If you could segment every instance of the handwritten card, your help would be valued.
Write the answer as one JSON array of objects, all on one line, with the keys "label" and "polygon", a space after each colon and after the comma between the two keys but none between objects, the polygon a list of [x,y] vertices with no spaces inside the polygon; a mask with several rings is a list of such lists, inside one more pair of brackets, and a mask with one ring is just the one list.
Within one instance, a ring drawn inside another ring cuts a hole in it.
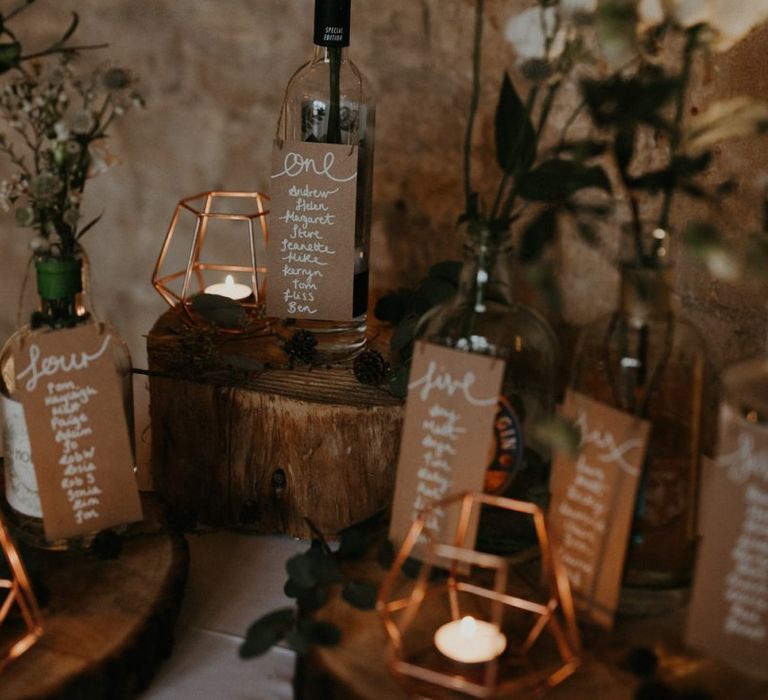
[{"label": "handwritten card", "polygon": [[[409,383],[390,531],[390,537],[399,547],[416,517],[425,509],[448,496],[465,491],[482,491],[488,462],[489,449],[494,439],[493,432],[505,362],[497,358],[463,352],[419,341],[415,347]],[[448,513],[436,508],[424,525],[436,542],[453,544],[459,512]],[[470,541],[476,536],[472,531]]]},{"label": "handwritten card", "polygon": [[111,526],[140,520],[142,516],[125,416],[120,379],[112,359],[114,337],[108,333],[100,333],[96,325],[88,325],[41,335],[16,347],[13,352],[16,380],[25,414],[42,509],[46,537],[51,540],[95,532]]},{"label": "handwritten card", "polygon": [[561,412],[564,417],[575,422],[581,432],[580,452],[576,460],[560,450],[555,454],[550,485],[549,523],[554,542],[560,546],[562,560],[567,571],[577,607],[596,623],[607,628],[611,628],[618,603],[622,574],[634,511],[637,491],[650,433],[650,423],[590,399],[579,393],[568,391]]},{"label": "handwritten card", "polygon": [[768,430],[766,426],[748,422],[726,404],[721,408],[718,456],[708,476],[704,494],[701,525],[702,537],[695,573],[692,597],[688,615],[686,639],[690,645],[719,658],[746,673],[768,679]]},{"label": "handwritten card", "polygon": [[268,274],[267,314],[274,317],[345,321],[353,319],[353,281],[355,270],[355,238],[358,159],[357,146],[277,140],[273,148],[270,235],[267,254]]}]

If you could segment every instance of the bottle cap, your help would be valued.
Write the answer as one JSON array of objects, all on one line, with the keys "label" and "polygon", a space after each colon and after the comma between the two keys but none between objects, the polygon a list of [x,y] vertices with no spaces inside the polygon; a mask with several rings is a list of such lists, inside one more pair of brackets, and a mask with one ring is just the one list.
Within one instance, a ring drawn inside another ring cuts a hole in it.
[{"label": "bottle cap", "polygon": [[315,18],[314,43],[319,46],[330,47],[345,47],[350,45],[350,28],[351,0],[315,0]]},{"label": "bottle cap", "polygon": [[41,298],[48,301],[52,301],[70,298],[82,291],[82,261],[77,259],[46,258],[35,261],[37,280],[38,293]]}]

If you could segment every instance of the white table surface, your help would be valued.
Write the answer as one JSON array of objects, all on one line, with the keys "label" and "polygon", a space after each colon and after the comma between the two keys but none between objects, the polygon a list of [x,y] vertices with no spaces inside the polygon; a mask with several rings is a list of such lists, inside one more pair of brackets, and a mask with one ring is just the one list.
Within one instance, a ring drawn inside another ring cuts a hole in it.
[{"label": "white table surface", "polygon": [[238,649],[250,624],[262,615],[277,608],[293,606],[294,602],[284,596],[282,589],[286,578],[284,562],[292,556],[307,549],[308,543],[281,536],[249,536],[223,532],[187,536],[190,548],[190,570],[172,654],[158,670],[148,690],[140,696],[142,700],[290,700],[292,696],[291,682],[294,665],[294,653],[279,647],[256,659],[241,660]]}]

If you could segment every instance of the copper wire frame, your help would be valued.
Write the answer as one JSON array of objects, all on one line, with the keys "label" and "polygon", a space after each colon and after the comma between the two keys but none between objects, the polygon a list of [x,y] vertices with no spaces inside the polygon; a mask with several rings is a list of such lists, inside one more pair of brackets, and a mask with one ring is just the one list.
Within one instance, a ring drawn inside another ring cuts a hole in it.
[{"label": "copper wire frame", "polygon": [[15,603],[20,611],[26,630],[19,638],[11,642],[7,649],[0,649],[0,671],[12,660],[20,656],[36,643],[43,633],[42,617],[32,588],[21,558],[4,524],[0,517],[0,551],[6,558],[11,575],[11,579],[0,579],[0,596],[3,591],[7,591],[4,599],[0,600],[0,628],[3,625]]},{"label": "copper wire frame", "polygon": [[[152,285],[170,307],[185,314],[189,320],[195,321],[196,317],[192,310],[191,297],[205,291],[204,271],[216,271],[245,274],[249,275],[252,298],[239,302],[254,320],[260,318],[264,307],[266,283],[266,267],[257,265],[256,227],[254,222],[258,221],[264,245],[268,242],[267,216],[270,210],[264,206],[270,199],[268,195],[253,191],[223,191],[213,190],[194,195],[180,200],[174,212],[152,275]],[[250,247],[250,265],[236,264],[205,264],[201,259],[209,224],[212,220],[239,221],[246,222]],[[175,234],[181,213],[186,210],[196,217],[196,222],[186,268],[161,276],[161,271]],[[217,212],[214,208],[216,198],[252,199],[256,208],[255,212],[242,214]],[[183,277],[181,294],[176,293],[167,285]],[[197,290],[192,292],[193,276],[197,282]]]},{"label": "copper wire frame", "polygon": [[[411,527],[398,554],[380,589],[376,605],[390,642],[388,660],[390,670],[397,678],[399,674],[479,698],[491,698],[501,694],[527,689],[545,692],[573,674],[579,665],[580,641],[568,576],[548,535],[543,511],[534,504],[487,494],[467,492],[450,497],[434,504],[420,514]],[[448,593],[452,621],[462,618],[457,593],[462,592],[489,599],[491,603],[489,622],[502,629],[503,607],[508,606],[536,614],[538,618],[518,651],[525,657],[546,628],[555,640],[561,662],[552,669],[531,672],[511,678],[500,677],[499,657],[483,664],[483,683],[476,683],[457,673],[446,673],[431,667],[410,662],[404,659],[403,638],[406,631],[417,619],[419,608],[428,596],[442,595]],[[543,604],[506,594],[509,568],[517,562],[517,557],[503,557],[476,551],[467,541],[475,508],[486,505],[532,516],[541,552],[542,576],[549,601]],[[453,545],[436,543],[425,524],[430,513],[439,508],[443,509],[459,502],[461,509]],[[391,598],[401,569],[423,536],[426,540],[421,569],[410,595],[404,598]],[[493,588],[488,588],[466,581],[457,581],[457,575],[471,565],[495,571]],[[444,583],[430,583],[430,573],[439,560],[441,568],[448,563],[448,577]]]}]

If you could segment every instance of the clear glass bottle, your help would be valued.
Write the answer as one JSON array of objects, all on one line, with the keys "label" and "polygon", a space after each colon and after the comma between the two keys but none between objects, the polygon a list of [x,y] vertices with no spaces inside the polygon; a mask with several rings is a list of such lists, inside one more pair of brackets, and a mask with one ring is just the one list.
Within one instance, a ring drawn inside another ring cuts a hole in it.
[{"label": "clear glass bottle", "polygon": [[[551,420],[555,409],[560,357],[558,342],[549,324],[539,313],[515,300],[511,269],[513,255],[508,233],[494,234],[486,227],[480,226],[472,233],[464,251],[464,261],[456,297],[428,312],[419,324],[416,335],[422,340],[468,352],[494,356],[506,360],[501,397],[495,425],[495,437],[489,460],[485,483],[485,491],[527,500],[542,501],[546,496],[549,473],[549,448],[538,438],[537,427]],[[507,552],[525,545],[536,536],[529,529],[529,519],[513,519],[506,511],[486,511],[479,527],[478,546],[488,550]]]},{"label": "clear glass bottle", "polygon": [[134,446],[131,358],[126,342],[111,326],[97,320],[92,313],[85,283],[88,277],[85,257],[79,254],[74,258],[44,258],[35,261],[39,302],[38,309],[31,314],[30,323],[21,327],[8,339],[0,352],[0,401],[3,411],[4,480],[0,507],[15,536],[27,544],[44,549],[65,549],[87,545],[92,537],[82,537],[49,541],[45,536],[36,473],[49,466],[44,464],[36,464],[32,452],[23,408],[18,396],[13,351],[19,340],[30,341],[35,337],[84,324],[98,324],[101,331],[113,335],[112,357],[115,368],[122,382],[125,416],[132,450]]},{"label": "clear glass bottle", "polygon": [[289,141],[305,141],[353,145],[358,146],[357,198],[354,237],[355,261],[353,284],[353,321],[289,319],[282,329],[292,334],[298,327],[316,333],[319,351],[338,358],[353,354],[364,346],[367,324],[371,212],[375,119],[375,105],[368,83],[354,63],[348,57],[351,0],[315,0],[314,52],[312,58],[298,69],[288,83],[278,126],[278,138]]},{"label": "clear glass bottle", "polygon": [[571,379],[572,388],[600,402],[650,421],[651,431],[636,506],[625,566],[621,607],[626,612],[644,612],[663,604],[653,590],[667,589],[672,596],[689,585],[696,545],[696,520],[701,454],[705,444],[706,394],[709,378],[709,366],[703,337],[693,324],[674,310],[670,266],[659,262],[655,266],[639,264],[635,261],[622,264],[619,303],[615,312],[589,325],[582,331],[576,350]]}]

